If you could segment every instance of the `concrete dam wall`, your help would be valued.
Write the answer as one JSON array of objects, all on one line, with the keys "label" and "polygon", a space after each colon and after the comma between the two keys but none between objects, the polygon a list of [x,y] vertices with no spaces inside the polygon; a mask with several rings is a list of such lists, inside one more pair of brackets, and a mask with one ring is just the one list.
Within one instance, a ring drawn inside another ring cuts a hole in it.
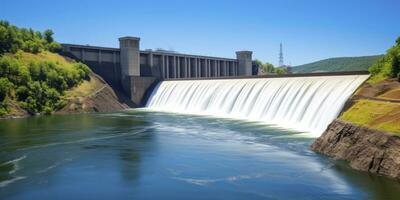
[{"label": "concrete dam wall", "polygon": [[120,48],[99,47],[95,46],[71,44],[62,44],[62,54],[80,61],[88,65],[93,71],[101,76],[111,85],[115,88],[121,88],[131,99],[138,106],[143,105],[143,97],[146,93],[157,81],[173,79],[197,79],[226,77],[249,76],[253,75],[257,72],[252,64],[252,51],[236,51],[236,59],[206,56],[184,54],[170,51],[160,50],[140,50],[140,38],[134,37],[123,37],[119,38]]}]

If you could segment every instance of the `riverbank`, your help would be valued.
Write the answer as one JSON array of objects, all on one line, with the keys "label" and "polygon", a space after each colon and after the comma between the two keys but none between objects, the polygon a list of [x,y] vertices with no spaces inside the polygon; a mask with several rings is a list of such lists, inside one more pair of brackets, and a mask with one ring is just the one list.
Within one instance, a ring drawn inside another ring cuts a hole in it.
[{"label": "riverbank", "polygon": [[331,123],[325,132],[311,145],[311,149],[315,151],[337,159],[348,161],[351,167],[355,169],[386,176],[393,178],[400,179],[400,136],[387,132],[356,125],[352,123],[339,120],[336,120]]},{"label": "riverbank", "polygon": [[378,83],[364,83],[348,101],[340,116],[330,124],[324,133],[311,145],[311,149],[315,151],[334,158],[347,161],[351,167],[355,169],[393,178],[400,180],[400,83],[395,79],[388,79]]}]

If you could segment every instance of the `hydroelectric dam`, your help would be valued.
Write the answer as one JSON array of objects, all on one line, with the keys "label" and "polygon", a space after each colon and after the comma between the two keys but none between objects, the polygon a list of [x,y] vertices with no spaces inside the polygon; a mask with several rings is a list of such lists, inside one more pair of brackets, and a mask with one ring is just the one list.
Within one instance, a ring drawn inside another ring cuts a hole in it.
[{"label": "hydroelectric dam", "polygon": [[140,37],[119,37],[120,48],[112,48],[70,44],[63,44],[63,54],[78,60],[88,65],[93,71],[101,76],[111,85],[115,88],[119,88],[138,106],[145,107],[150,110],[189,114],[208,115],[219,117],[250,120],[311,133],[317,136],[338,116],[347,100],[362,83],[370,76],[365,71],[347,72],[256,76],[257,70],[253,64],[251,51],[236,51],[236,59],[184,54],[170,51],[158,50],[140,50]]}]

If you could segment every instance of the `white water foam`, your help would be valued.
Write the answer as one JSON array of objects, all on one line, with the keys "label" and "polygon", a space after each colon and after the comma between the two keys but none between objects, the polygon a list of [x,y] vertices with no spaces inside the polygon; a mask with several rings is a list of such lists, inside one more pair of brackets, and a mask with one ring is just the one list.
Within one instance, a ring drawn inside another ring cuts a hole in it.
[{"label": "white water foam", "polygon": [[243,119],[262,122],[309,133],[315,137],[319,136],[326,128],[338,115],[347,100],[352,94],[368,77],[368,75],[345,75],[341,76],[305,77],[275,78],[269,78],[206,80],[187,80],[165,81],[161,82],[153,91],[147,103],[146,108],[150,110],[192,114],[209,115],[220,117]]}]

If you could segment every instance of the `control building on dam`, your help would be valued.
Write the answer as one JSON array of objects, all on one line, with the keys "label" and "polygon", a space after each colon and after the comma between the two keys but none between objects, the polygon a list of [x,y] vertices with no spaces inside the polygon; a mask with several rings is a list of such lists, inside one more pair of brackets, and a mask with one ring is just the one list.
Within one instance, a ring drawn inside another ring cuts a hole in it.
[{"label": "control building on dam", "polygon": [[123,37],[119,39],[120,48],[99,47],[95,46],[70,44],[62,44],[62,54],[71,57],[88,65],[93,71],[99,75],[115,88],[121,88],[126,95],[138,106],[143,105],[144,98],[148,89],[154,86],[158,81],[168,79],[197,79],[242,76],[249,76],[257,74],[257,70],[253,69],[252,60],[252,51],[236,51],[236,59],[206,56],[184,54],[170,51],[158,50],[140,50],[140,38],[136,37]]}]

